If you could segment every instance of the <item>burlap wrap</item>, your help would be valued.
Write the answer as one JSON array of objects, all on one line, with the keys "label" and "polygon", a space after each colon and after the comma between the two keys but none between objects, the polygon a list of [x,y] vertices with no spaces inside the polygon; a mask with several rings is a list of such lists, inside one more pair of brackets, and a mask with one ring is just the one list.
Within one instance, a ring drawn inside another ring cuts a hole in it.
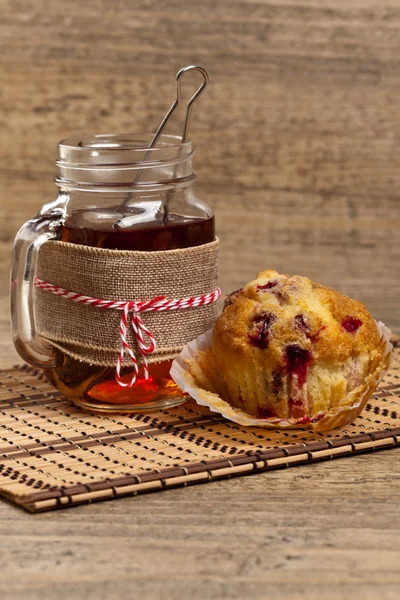
[{"label": "burlap wrap", "polygon": [[[40,247],[36,276],[41,279],[70,291],[105,300],[135,301],[148,300],[161,295],[173,299],[195,296],[215,291],[218,286],[218,252],[219,242],[217,238],[214,242],[200,246],[183,249],[151,252],[111,250],[84,246],[57,241],[48,241]],[[119,330],[121,311],[113,309],[101,309],[88,305],[80,304],[40,289],[35,289],[35,310],[37,331],[53,345],[72,357],[91,364],[103,366],[115,366],[121,345]],[[141,318],[157,340],[157,349],[149,358],[149,363],[174,358],[185,344],[211,327],[218,316],[219,302],[202,307],[162,312],[142,313]],[[140,356],[134,335],[129,327],[128,341],[136,356]],[[126,367],[131,364],[127,355],[123,363]]]}]

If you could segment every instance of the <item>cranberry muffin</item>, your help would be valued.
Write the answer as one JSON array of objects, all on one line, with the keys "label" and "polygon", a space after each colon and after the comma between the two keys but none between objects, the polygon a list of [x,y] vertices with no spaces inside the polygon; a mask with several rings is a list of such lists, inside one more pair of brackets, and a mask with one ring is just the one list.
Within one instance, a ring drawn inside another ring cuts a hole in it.
[{"label": "cranberry muffin", "polygon": [[317,423],[328,414],[333,415],[344,406],[354,403],[358,388],[365,393],[365,381],[378,369],[387,368],[390,358],[384,351],[376,323],[364,305],[305,277],[281,275],[274,271],[262,271],[256,279],[228,297],[223,312],[215,324],[212,336],[212,346],[201,359],[201,367],[222,399],[231,405],[259,419],[278,418],[293,420],[297,423]]}]

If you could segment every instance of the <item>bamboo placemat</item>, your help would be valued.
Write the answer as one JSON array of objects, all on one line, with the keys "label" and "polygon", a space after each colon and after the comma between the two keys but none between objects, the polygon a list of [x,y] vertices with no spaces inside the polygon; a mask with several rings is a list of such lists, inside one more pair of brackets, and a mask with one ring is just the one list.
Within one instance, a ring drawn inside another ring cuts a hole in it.
[{"label": "bamboo placemat", "polygon": [[192,401],[173,409],[146,414],[97,416],[72,405],[48,383],[41,372],[26,366],[0,372],[0,494],[31,512],[36,512],[186,485],[276,468],[392,447],[400,444],[400,350],[397,346],[393,366],[360,417],[351,425],[323,434],[313,433],[307,430],[283,431],[254,428],[244,428],[198,406]]}]

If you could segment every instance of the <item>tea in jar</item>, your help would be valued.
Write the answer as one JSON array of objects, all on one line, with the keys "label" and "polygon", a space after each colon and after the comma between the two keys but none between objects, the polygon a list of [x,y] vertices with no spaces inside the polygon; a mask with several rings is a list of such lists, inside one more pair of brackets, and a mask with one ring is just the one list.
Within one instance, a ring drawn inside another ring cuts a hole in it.
[{"label": "tea in jar", "polygon": [[169,370],[173,359],[186,343],[212,326],[217,316],[219,295],[217,267],[218,241],[215,237],[213,212],[206,202],[198,198],[193,188],[192,144],[178,136],[158,135],[157,144],[152,144],[155,135],[139,134],[76,136],[60,142],[56,182],[60,190],[57,199],[43,207],[37,217],[27,222],[18,233],[15,241],[12,276],[12,315],[15,346],[22,357],[29,363],[44,370],[50,381],[76,404],[97,411],[119,411],[146,410],[169,407],[185,401],[186,397],[170,377]]}]

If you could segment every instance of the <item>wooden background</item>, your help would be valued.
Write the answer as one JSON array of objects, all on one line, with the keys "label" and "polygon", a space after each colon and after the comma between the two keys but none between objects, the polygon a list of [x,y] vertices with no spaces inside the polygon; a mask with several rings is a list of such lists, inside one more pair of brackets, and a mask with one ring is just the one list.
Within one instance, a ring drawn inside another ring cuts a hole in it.
[{"label": "wooden background", "polygon": [[[183,64],[199,63],[210,71],[211,84],[195,108],[191,134],[197,149],[195,165],[200,193],[215,209],[222,246],[221,280],[224,291],[234,290],[264,268],[308,275],[364,301],[376,317],[400,330],[399,296],[400,222],[399,199],[400,167],[400,116],[399,112],[400,72],[400,4],[398,0],[198,0],[67,0],[0,0],[2,19],[0,45],[0,93],[1,275],[8,273],[11,242],[19,225],[57,193],[53,181],[57,141],[76,132],[121,132],[154,130],[174,95],[174,74]],[[178,132],[182,123],[176,118],[174,130]]]}]

